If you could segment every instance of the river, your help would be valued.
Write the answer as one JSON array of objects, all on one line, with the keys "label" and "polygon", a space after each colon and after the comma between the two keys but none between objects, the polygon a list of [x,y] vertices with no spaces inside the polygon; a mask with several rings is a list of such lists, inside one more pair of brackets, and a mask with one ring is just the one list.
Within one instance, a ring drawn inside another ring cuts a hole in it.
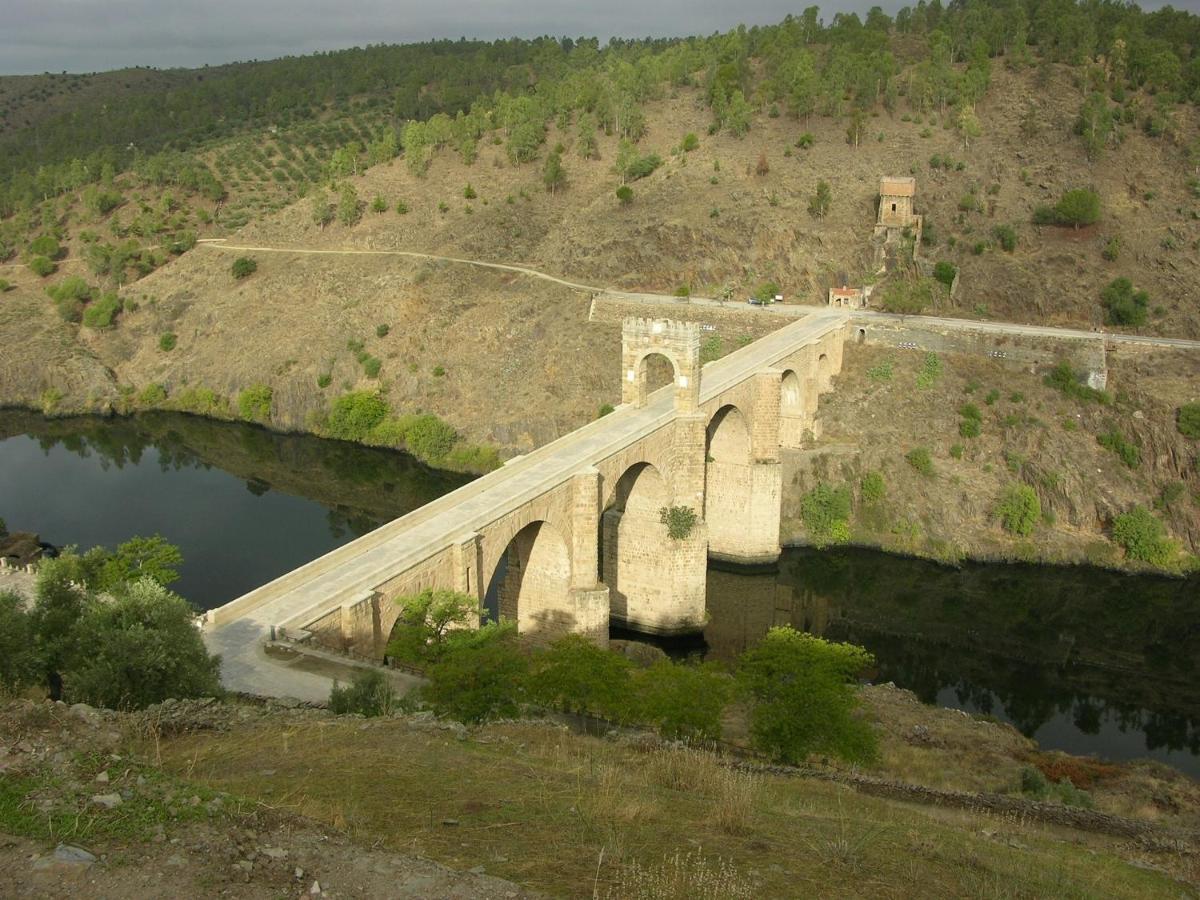
[{"label": "river", "polygon": [[[709,568],[708,625],[702,639],[675,648],[729,661],[778,623],[865,645],[877,658],[873,679],[911,688],[926,702],[993,715],[1037,739],[1042,746],[1118,760],[1151,756],[1200,778],[1200,581],[1127,575],[1082,567],[976,564],[953,568],[870,550],[787,550],[775,568],[750,571]],[[186,559],[174,588],[202,609],[217,606],[466,482],[468,477],[433,470],[403,454],[175,414],[150,414],[124,419],[81,418],[50,420],[21,411],[0,411],[0,515],[12,530],[35,531],[54,545],[112,546],[136,534],[160,534],[180,547]]]}]

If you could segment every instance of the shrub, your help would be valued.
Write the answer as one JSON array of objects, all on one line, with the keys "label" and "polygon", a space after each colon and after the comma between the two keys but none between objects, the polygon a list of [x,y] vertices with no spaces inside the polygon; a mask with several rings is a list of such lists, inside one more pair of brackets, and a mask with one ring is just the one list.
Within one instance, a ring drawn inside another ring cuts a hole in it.
[{"label": "shrub", "polygon": [[1097,436],[1097,442],[1103,447],[1116,454],[1125,466],[1132,469],[1140,466],[1141,459],[1140,450],[1136,445],[1125,439],[1123,435],[1116,429],[1109,429],[1108,431]]},{"label": "shrub", "polygon": [[367,356],[362,362],[364,373],[371,379],[377,378],[381,370],[382,362],[379,358],[372,356]]},{"label": "shrub", "polygon": [[892,380],[894,373],[894,367],[893,362],[890,358],[885,360],[877,366],[870,367],[867,371],[868,378],[874,381],[879,381],[886,382]]},{"label": "shrub", "polygon": [[621,185],[616,190],[616,196],[622,205],[628,205],[633,200],[633,190],[627,185]]},{"label": "shrub", "polygon": [[337,210],[337,216],[340,223],[347,226],[351,226],[357,223],[361,217],[363,205],[359,198],[353,185],[348,183],[343,185],[340,191]]},{"label": "shrub", "polygon": [[1106,392],[1092,388],[1083,383],[1082,375],[1075,372],[1067,361],[1062,361],[1043,378],[1046,385],[1076,399],[1093,401],[1106,405],[1111,404],[1111,398]]},{"label": "shrub", "polygon": [[257,271],[257,263],[255,259],[248,257],[239,257],[233,263],[231,269],[231,273],[235,279],[242,280]]},{"label": "shrub", "polygon": [[160,335],[159,344],[160,351],[169,352],[174,349],[177,344],[177,335],[172,332],[167,332]]},{"label": "shrub", "polygon": [[51,260],[44,256],[36,256],[31,258],[28,264],[29,269],[37,275],[44,278],[57,271],[57,265]]},{"label": "shrub", "polygon": [[438,365],[431,370],[431,374],[435,377],[444,377],[446,373],[445,367]]},{"label": "shrub", "polygon": [[981,422],[977,419],[971,419],[967,418],[960,421],[958,430],[961,437],[972,439],[979,437],[981,433]]},{"label": "shrub", "polygon": [[237,403],[240,415],[245,421],[264,423],[269,420],[273,394],[272,388],[266,385],[256,384],[240,392],[237,399]]},{"label": "shrub", "polygon": [[886,311],[903,314],[919,314],[932,303],[932,286],[926,278],[913,281],[893,281],[887,285],[882,295],[881,304]]},{"label": "shrub", "polygon": [[93,290],[84,279],[78,276],[68,276],[59,283],[46,287],[46,292],[54,302],[60,316],[64,321],[77,322],[81,320],[85,303],[91,299]]},{"label": "shrub", "polygon": [[430,463],[440,461],[450,452],[458,437],[455,429],[432,413],[416,415],[407,421],[404,441],[408,450],[419,459]]},{"label": "shrub", "polygon": [[382,338],[386,337],[390,331],[390,326],[387,324],[378,324],[375,331],[377,337]]},{"label": "shrub", "polygon": [[317,384],[320,389],[327,388],[332,382],[332,374],[327,372],[318,375],[317,380]]},{"label": "shrub", "polygon": [[401,215],[405,215],[409,212],[409,208],[407,204],[404,200],[398,200],[395,208],[397,213]]},{"label": "shrub", "polygon": [[959,415],[966,419],[970,420],[981,421],[981,412],[978,407],[973,404],[968,403],[960,406],[958,411]]},{"label": "shrub", "polygon": [[687,506],[673,506],[669,507],[662,507],[659,511],[660,522],[667,526],[668,536],[674,541],[684,540],[690,535],[698,520],[695,510]]},{"label": "shrub", "polygon": [[597,418],[603,417],[613,412],[615,407],[609,403],[602,403],[599,408]]},{"label": "shrub", "polygon": [[960,444],[954,444],[949,449],[949,453],[951,457],[957,460],[962,459],[964,454],[964,447]]},{"label": "shrub", "polygon": [[6,279],[0,278],[0,294],[6,293],[14,288],[14,285]]},{"label": "shrub", "polygon": [[1121,242],[1119,237],[1114,236],[1107,241],[1101,252],[1102,257],[1108,261],[1115,261],[1119,258]]},{"label": "shrub", "polygon": [[874,661],[865,649],[850,644],[830,642],[785,626],[771,629],[759,644],[741,655],[736,671],[739,686],[753,701],[749,725],[754,746],[783,762],[802,764],[811,752],[827,753],[852,762],[871,762],[877,755],[877,739],[869,723],[855,714],[859,703],[854,682]]},{"label": "shrub", "polygon": [[477,194],[471,183],[468,183],[463,190],[463,197],[468,200],[477,199]]},{"label": "shrub", "polygon": [[624,658],[598,647],[582,635],[569,635],[556,641],[533,658],[529,681],[529,697],[540,705],[568,712],[597,715],[617,721],[627,721],[632,711],[631,663]]},{"label": "shrub", "polygon": [[1056,205],[1052,208],[1040,206],[1034,210],[1034,224],[1052,224],[1077,228],[1093,224],[1100,219],[1101,203],[1099,195],[1088,189],[1075,189],[1066,192]]},{"label": "shrub", "polygon": [[94,329],[104,329],[112,326],[115,318],[121,309],[121,301],[115,293],[108,292],[88,306],[83,312],[82,319],[82,325]]},{"label": "shrub", "polygon": [[1131,511],[1116,516],[1113,523],[1113,540],[1125,550],[1127,557],[1162,567],[1168,566],[1173,560],[1177,552],[1175,544],[1167,537],[1165,528],[1149,509],[1142,506],[1135,506]]},{"label": "shrub", "polygon": [[637,719],[656,728],[663,737],[674,740],[711,741],[721,737],[721,716],[732,695],[733,682],[712,664],[698,665],[681,664],[666,660],[660,660],[648,669],[635,674],[634,681]]},{"label": "shrub", "polygon": [[1032,487],[1022,484],[1013,484],[1006,488],[999,500],[996,511],[1002,526],[1006,531],[1024,537],[1031,535],[1042,515],[1041,505],[1036,492]]},{"label": "shrub", "polygon": [[378,214],[382,214],[388,210],[389,206],[388,202],[380,195],[377,194],[371,204],[372,211]]},{"label": "shrub", "polygon": [[808,211],[814,218],[822,218],[826,216],[830,210],[832,198],[830,186],[824,180],[820,180],[817,185],[815,193],[810,199],[808,206]]},{"label": "shrub", "polygon": [[920,389],[927,389],[933,386],[942,373],[942,362],[936,353],[929,352],[925,354],[922,366],[917,375],[916,386]]},{"label": "shrub", "polygon": [[338,439],[352,441],[362,441],[386,417],[388,410],[387,403],[374,391],[356,391],[344,394],[336,399],[326,422],[326,435]]},{"label": "shrub", "polygon": [[823,482],[819,482],[813,489],[804,495],[801,501],[801,518],[808,532],[813,545],[820,548],[833,544],[841,544],[849,541],[849,520],[851,508],[850,491],[845,485],[835,488]]},{"label": "shrub", "polygon": [[515,623],[488,623],[479,629],[458,631],[452,635],[444,652],[426,669],[427,685],[422,690],[422,697],[431,704],[436,712],[467,723],[476,723],[498,718],[509,718],[518,715],[529,673],[529,660],[519,646]]},{"label": "shrub", "polygon": [[1200,439],[1200,401],[1182,405],[1178,413],[1177,420],[1177,431],[1186,437],[1193,439]]},{"label": "shrub", "polygon": [[860,485],[861,496],[864,501],[870,503],[878,502],[885,496],[886,486],[883,474],[877,471],[872,471],[867,473],[862,477]]},{"label": "shrub", "polygon": [[177,699],[220,695],[219,658],[209,655],[194,621],[194,613],[186,601],[149,578],[132,583],[114,587],[111,600],[88,602],[74,629],[76,650],[67,662],[62,675],[71,701],[120,709],[139,709],[169,698]]},{"label": "shrub", "polygon": [[143,388],[138,397],[139,404],[146,407],[151,407],[161,405],[167,398],[167,393],[162,384],[152,383]]},{"label": "shrub", "polygon": [[52,260],[59,259],[63,254],[59,241],[51,235],[41,235],[33,240],[30,244],[28,250],[30,256],[39,256],[46,257]]},{"label": "shrub", "polygon": [[681,145],[684,152],[691,152],[697,149],[699,145],[698,136],[693,132],[689,132],[684,137]]},{"label": "shrub", "polygon": [[636,157],[629,162],[624,170],[625,177],[631,181],[639,180],[648,176],[663,164],[662,158],[657,154],[652,153],[644,156]]},{"label": "shrub", "polygon": [[769,164],[766,155],[765,151],[761,152],[755,167],[755,173],[760,177],[767,175],[770,170]]},{"label": "shrub", "polygon": [[32,625],[22,597],[14,593],[0,593],[0,694],[16,694],[37,682],[42,674],[42,669],[35,646]]},{"label": "shrub", "polygon": [[957,269],[953,264],[947,261],[939,261],[934,265],[933,276],[935,279],[949,288],[952,285],[957,274]]},{"label": "shrub", "polygon": [[813,146],[815,139],[812,133],[806,132],[800,136],[795,145],[799,149],[808,149]]},{"label": "shrub", "polygon": [[686,298],[690,296],[690,285],[682,284],[675,289],[674,296],[679,297]]},{"label": "shrub", "polygon": [[1004,251],[1011,253],[1015,250],[1017,243],[1017,235],[1015,229],[1009,225],[998,225],[992,231],[993,235]]},{"label": "shrub", "polygon": [[350,685],[343,687],[335,681],[331,690],[328,703],[329,710],[337,715],[356,714],[368,717],[387,715],[394,711],[397,704],[394,690],[385,673],[377,669],[364,669],[355,674]]},{"label": "shrub", "polygon": [[1146,291],[1134,291],[1132,283],[1129,279],[1121,277],[1113,280],[1102,292],[1101,298],[1106,311],[1107,324],[1140,326],[1146,323],[1149,298]]},{"label": "shrub", "polygon": [[931,453],[928,448],[922,447],[918,447],[909,451],[905,456],[906,461],[919,473],[926,476],[933,476],[934,470]]}]

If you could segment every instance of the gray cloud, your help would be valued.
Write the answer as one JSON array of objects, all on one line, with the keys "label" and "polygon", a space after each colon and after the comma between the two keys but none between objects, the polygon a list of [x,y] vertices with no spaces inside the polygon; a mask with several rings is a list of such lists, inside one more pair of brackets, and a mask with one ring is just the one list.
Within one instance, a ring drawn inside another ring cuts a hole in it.
[{"label": "gray cloud", "polygon": [[[544,34],[579,36],[670,36],[712,33],[738,24],[772,24],[810,4],[775,0],[616,0],[565,3],[560,0],[442,0],[438,3],[376,0],[241,0],[195,0],[185,4],[177,0],[4,0],[0,12],[0,73],[87,72],[138,65],[168,68],[295,55],[374,43],[401,43],[435,38],[533,36]],[[864,12],[876,2],[891,14],[903,4],[902,0],[836,0],[821,5],[826,20],[839,11]],[[1197,8],[1200,0],[1176,0],[1176,7]],[[1161,0],[1150,0],[1144,7],[1162,6]]]}]

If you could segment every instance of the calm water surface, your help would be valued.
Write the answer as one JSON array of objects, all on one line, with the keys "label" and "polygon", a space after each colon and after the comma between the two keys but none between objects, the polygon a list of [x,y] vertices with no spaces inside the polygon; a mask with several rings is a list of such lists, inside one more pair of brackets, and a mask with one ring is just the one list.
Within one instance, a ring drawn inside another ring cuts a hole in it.
[{"label": "calm water surface", "polygon": [[[695,648],[713,658],[731,660],[777,623],[868,646],[879,662],[874,678],[912,689],[926,702],[995,715],[1048,747],[1120,760],[1150,756],[1200,777],[1200,582],[1116,574],[1087,568],[971,564],[955,569],[875,552],[791,550],[773,570],[748,572],[711,568],[708,587],[709,626]],[[0,411],[0,514],[12,530],[36,531],[53,545],[112,546],[136,534],[159,533],[180,546],[186,559],[176,589],[203,609],[219,605],[465,483],[467,478],[430,469],[399,453],[166,413],[111,420],[88,418],[48,421],[28,413]]]}]

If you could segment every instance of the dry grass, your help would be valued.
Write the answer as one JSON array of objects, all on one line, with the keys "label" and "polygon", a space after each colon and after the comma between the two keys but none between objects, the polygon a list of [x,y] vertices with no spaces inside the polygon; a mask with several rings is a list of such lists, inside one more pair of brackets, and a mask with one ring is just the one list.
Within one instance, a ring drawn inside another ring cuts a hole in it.
[{"label": "dry grass", "polygon": [[247,726],[228,733],[187,735],[163,743],[163,765],[208,785],[313,817],[365,841],[421,854],[463,869],[484,863],[490,872],[552,895],[608,897],[747,896],[999,896],[1002,885],[1021,896],[1095,897],[1098,883],[1109,897],[1178,896],[1178,886],[1160,874],[1131,868],[1117,857],[1117,844],[1097,836],[1072,834],[1070,843],[1043,827],[957,811],[917,808],[856,794],[841,786],[772,776],[749,777],[722,767],[713,756],[685,749],[644,752],[542,726],[492,726],[462,742],[441,731],[419,730],[402,721],[333,721]]}]

